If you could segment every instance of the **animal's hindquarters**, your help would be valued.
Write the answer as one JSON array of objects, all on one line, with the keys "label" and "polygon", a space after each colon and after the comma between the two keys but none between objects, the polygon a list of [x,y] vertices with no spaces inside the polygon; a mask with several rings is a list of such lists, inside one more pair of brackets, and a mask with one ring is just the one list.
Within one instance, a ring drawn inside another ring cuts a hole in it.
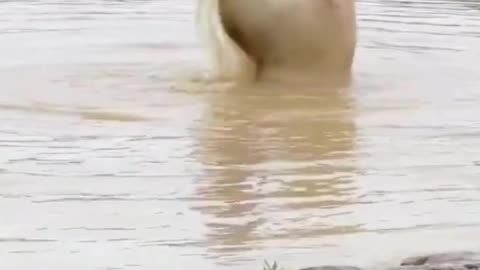
[{"label": "animal's hindquarters", "polygon": [[212,52],[214,61],[218,64],[216,68],[217,72],[234,78],[249,71],[248,79],[269,79],[278,80],[289,76],[295,77],[299,80],[310,78],[335,76],[350,73],[356,46],[356,29],[355,0],[199,0],[199,25],[205,35],[207,46]]}]

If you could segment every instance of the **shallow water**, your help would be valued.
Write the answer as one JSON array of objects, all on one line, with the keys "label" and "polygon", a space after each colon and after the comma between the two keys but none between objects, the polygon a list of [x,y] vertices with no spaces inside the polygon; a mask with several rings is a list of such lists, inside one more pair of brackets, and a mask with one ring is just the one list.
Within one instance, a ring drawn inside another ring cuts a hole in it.
[{"label": "shallow water", "polygon": [[356,263],[362,265],[395,264],[400,257],[419,252],[477,248],[480,225],[480,108],[480,71],[476,61],[480,56],[480,1],[453,0],[393,1],[369,0],[358,1],[360,40],[355,66],[355,82],[351,89],[336,90],[275,89],[231,91],[187,81],[205,65],[194,34],[191,1],[60,1],[0,1],[0,261],[3,269],[260,269],[265,258],[293,268],[328,263]]}]

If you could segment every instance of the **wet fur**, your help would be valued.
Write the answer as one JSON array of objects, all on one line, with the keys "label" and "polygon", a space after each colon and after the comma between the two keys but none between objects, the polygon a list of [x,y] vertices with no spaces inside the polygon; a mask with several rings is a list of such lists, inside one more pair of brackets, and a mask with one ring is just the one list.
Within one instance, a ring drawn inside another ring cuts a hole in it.
[{"label": "wet fur", "polygon": [[197,13],[197,25],[203,41],[204,46],[208,49],[213,65],[213,77],[243,81],[256,81],[264,79],[278,79],[287,77],[292,75],[296,78],[307,77],[324,77],[349,76],[355,52],[356,42],[356,27],[355,0],[198,0]]}]

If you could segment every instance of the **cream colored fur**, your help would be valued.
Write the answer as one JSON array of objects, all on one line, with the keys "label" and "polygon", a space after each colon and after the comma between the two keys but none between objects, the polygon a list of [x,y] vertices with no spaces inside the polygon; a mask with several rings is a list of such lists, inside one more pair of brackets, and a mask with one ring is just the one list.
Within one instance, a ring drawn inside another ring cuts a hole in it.
[{"label": "cream colored fur", "polygon": [[204,46],[207,50],[211,60],[213,77],[220,79],[229,79],[250,81],[254,79],[256,69],[255,64],[235,42],[229,37],[224,28],[220,14],[219,0],[198,0],[196,19],[196,23]]},{"label": "cream colored fur", "polygon": [[[356,25],[355,0],[198,0],[196,20],[205,48],[208,49],[213,64],[212,69],[215,77],[220,78],[247,81],[252,81],[265,79],[280,80],[290,77],[300,80],[315,77],[324,77],[349,76],[355,52],[356,42]],[[242,40],[231,34],[228,30],[234,28],[242,35]]]}]

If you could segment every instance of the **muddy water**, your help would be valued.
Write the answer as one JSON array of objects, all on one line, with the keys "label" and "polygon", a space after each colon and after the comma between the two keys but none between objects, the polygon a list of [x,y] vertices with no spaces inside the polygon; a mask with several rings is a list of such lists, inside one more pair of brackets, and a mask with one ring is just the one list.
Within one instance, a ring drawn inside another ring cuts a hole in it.
[{"label": "muddy water", "polygon": [[350,89],[273,89],[232,91],[187,80],[203,69],[204,61],[194,35],[191,1],[42,1],[0,1],[0,261],[2,269],[260,269],[264,259],[275,260],[289,268],[329,263],[388,264],[414,252],[477,248],[480,229],[480,77],[480,2],[472,0],[381,1],[377,0],[358,1],[360,43],[355,66],[355,81]]}]

